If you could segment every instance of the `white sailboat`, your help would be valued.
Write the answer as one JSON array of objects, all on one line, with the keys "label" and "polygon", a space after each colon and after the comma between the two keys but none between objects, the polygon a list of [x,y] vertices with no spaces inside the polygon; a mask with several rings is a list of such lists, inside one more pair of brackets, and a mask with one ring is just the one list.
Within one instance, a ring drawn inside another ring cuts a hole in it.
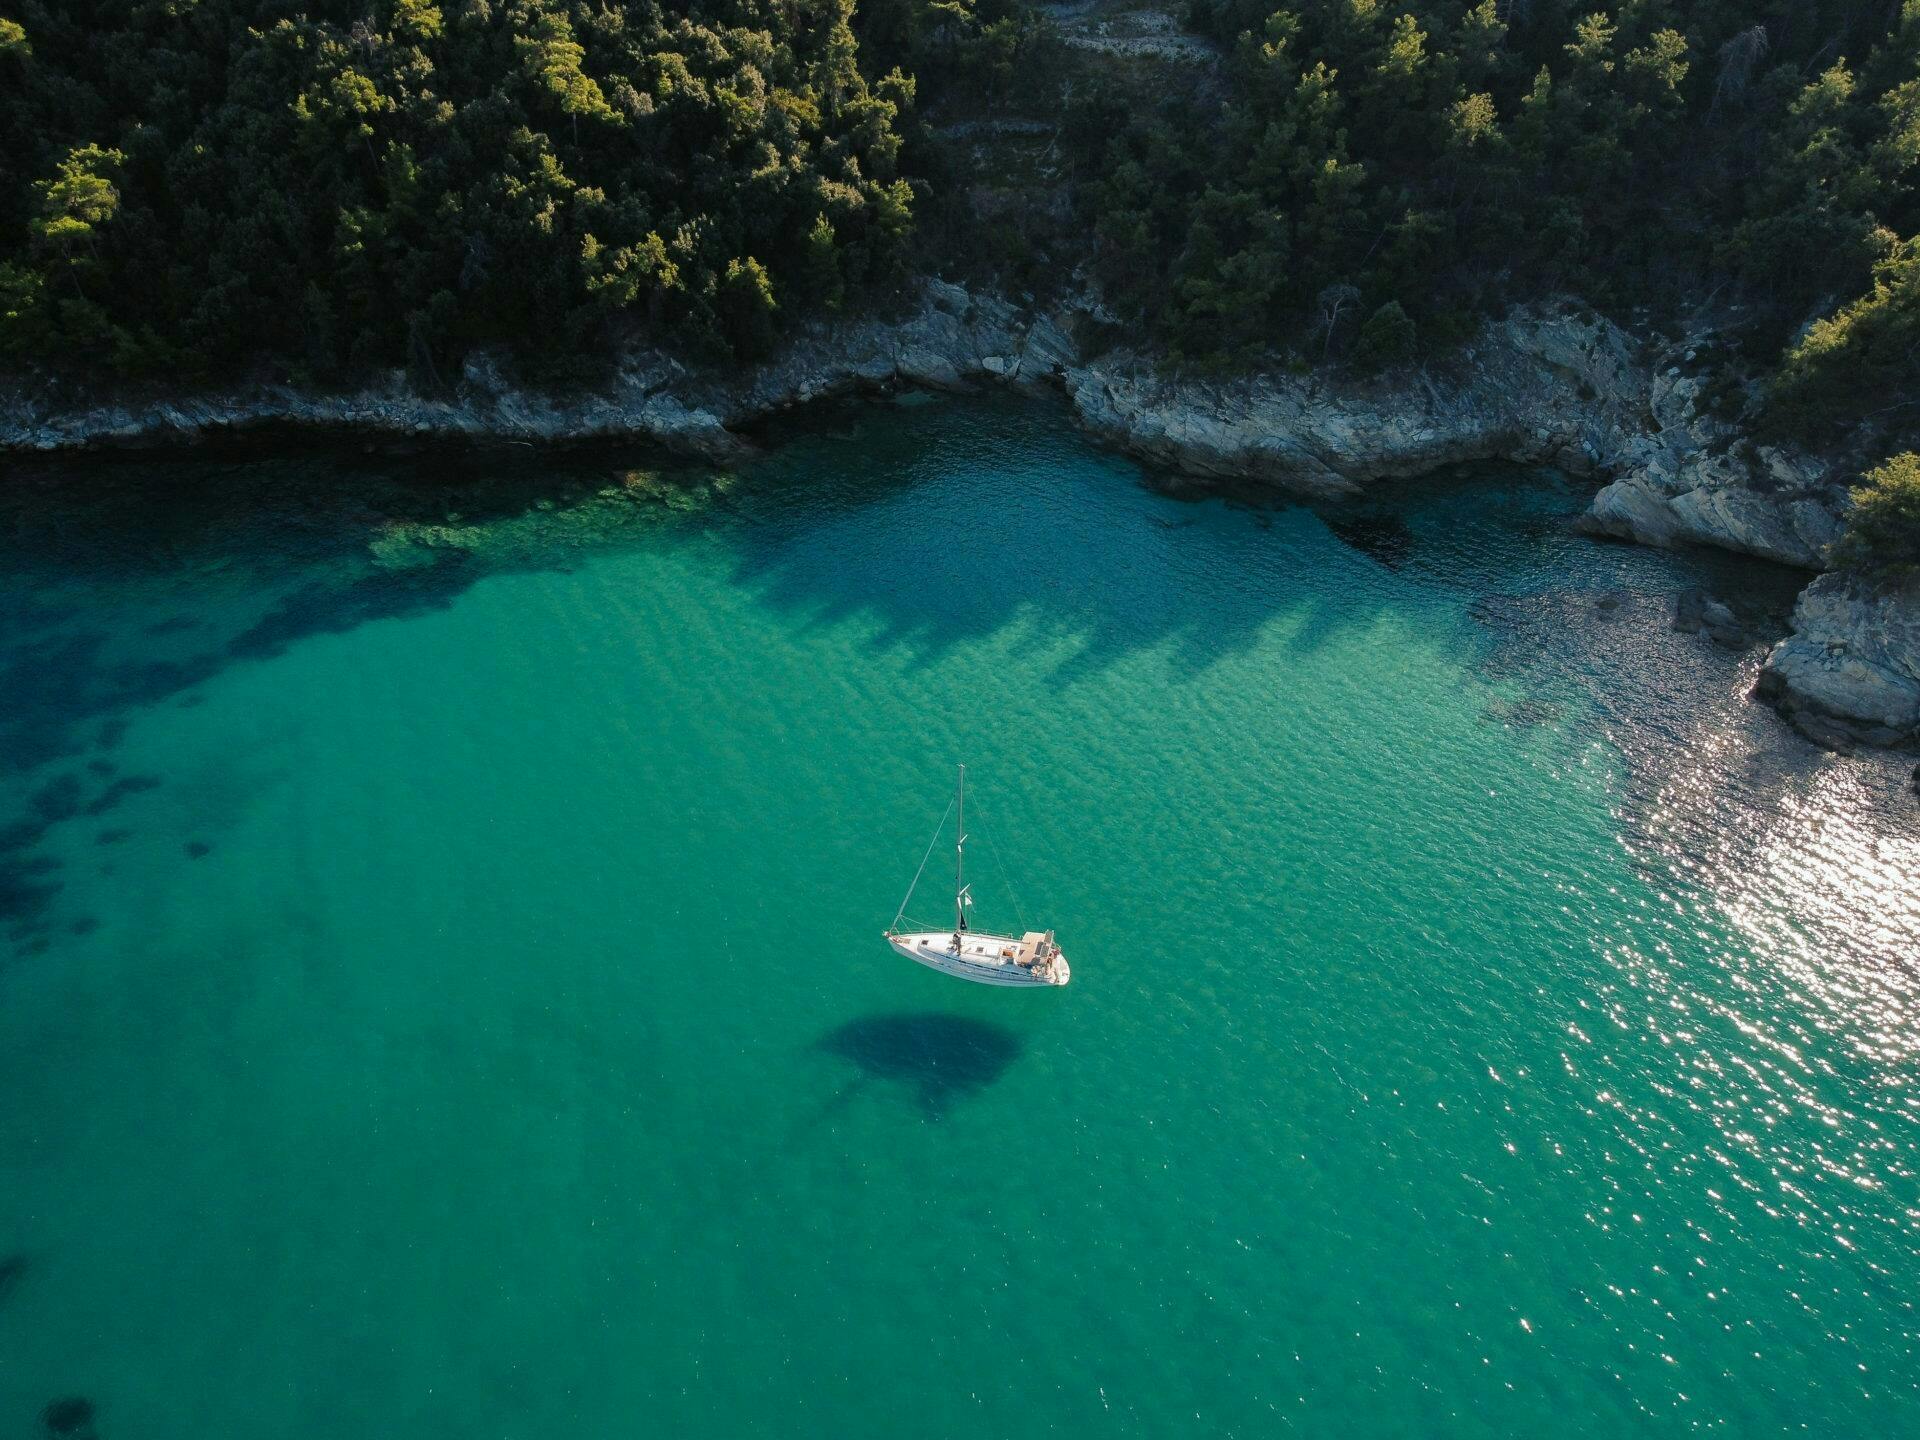
[{"label": "white sailboat", "polygon": [[[1051,930],[1026,932],[1019,938],[971,931],[966,913],[972,904],[971,888],[965,880],[964,768],[962,764],[951,809],[957,806],[955,924],[951,931],[903,931],[904,916],[927,860],[923,862],[884,937],[897,952],[930,968],[977,983],[1005,986],[1065,986],[1072,971]],[[928,851],[929,858],[940,836],[938,829]]]}]

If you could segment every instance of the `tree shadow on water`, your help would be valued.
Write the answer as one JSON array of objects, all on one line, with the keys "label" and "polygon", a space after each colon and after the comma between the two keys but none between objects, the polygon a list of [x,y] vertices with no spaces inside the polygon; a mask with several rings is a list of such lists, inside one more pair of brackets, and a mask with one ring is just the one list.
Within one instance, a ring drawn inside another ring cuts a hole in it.
[{"label": "tree shadow on water", "polygon": [[63,887],[63,882],[46,878],[62,869],[54,858],[30,853],[47,827],[41,822],[27,820],[0,826],[0,930],[15,946],[33,943],[45,935],[45,916]]},{"label": "tree shadow on water", "polygon": [[1008,633],[1055,681],[1071,681],[1147,650],[1163,650],[1177,671],[1193,675],[1258,644],[1273,618],[1292,617],[1297,632],[1323,638],[1369,618],[1348,593],[1313,581],[1317,572],[1349,563],[1309,512],[1268,489],[1252,499],[1209,494],[1169,495],[1169,477],[1094,446],[1061,408],[1041,401],[994,399],[951,402],[930,413],[874,410],[846,430],[800,434],[752,470],[739,514],[715,533],[731,550],[734,581],[766,607],[812,631],[851,625],[867,630],[869,648],[901,651],[916,668],[933,668],[958,649]]},{"label": "tree shadow on water", "polygon": [[994,1023],[942,1012],[912,1012],[863,1016],[835,1028],[816,1041],[816,1048],[855,1065],[861,1082],[880,1082],[905,1088],[927,1119],[938,1121],[957,1103],[990,1088],[1024,1052],[1025,1042],[1015,1031]]}]

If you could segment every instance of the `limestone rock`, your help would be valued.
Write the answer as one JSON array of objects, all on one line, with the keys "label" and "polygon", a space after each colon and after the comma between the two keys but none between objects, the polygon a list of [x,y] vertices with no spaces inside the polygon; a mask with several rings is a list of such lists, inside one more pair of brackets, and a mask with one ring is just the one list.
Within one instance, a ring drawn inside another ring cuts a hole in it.
[{"label": "limestone rock", "polygon": [[1613,536],[1652,546],[1673,545],[1680,536],[1676,518],[1657,493],[1640,477],[1627,477],[1612,482],[1600,490],[1579,522],[1580,528],[1590,533]]},{"label": "limestone rock", "polygon": [[1676,598],[1673,628],[1682,633],[1705,634],[1716,643],[1728,648],[1744,648],[1749,639],[1746,630],[1729,606],[1697,587],[1684,591]]},{"label": "limestone rock", "polygon": [[1898,744],[1920,739],[1920,586],[1878,587],[1855,577],[1831,573],[1812,582],[1795,606],[1792,634],[1773,648],[1765,661],[1756,689],[1798,727],[1824,744],[1838,736],[1879,744]]}]

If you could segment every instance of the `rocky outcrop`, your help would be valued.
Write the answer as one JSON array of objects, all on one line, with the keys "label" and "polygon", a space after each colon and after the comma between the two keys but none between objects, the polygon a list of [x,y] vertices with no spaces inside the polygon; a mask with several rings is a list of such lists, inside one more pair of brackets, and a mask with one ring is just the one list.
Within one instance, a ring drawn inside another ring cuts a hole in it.
[{"label": "rocky outcrop", "polygon": [[1725,602],[1694,586],[1684,591],[1676,598],[1673,630],[1688,634],[1705,634],[1717,644],[1730,649],[1742,649],[1750,642],[1746,630],[1733,610]]},{"label": "rocky outcrop", "polygon": [[641,437],[724,462],[748,451],[740,429],[779,410],[849,391],[907,385],[953,389],[979,382],[1063,388],[1086,425],[1103,439],[1194,476],[1260,481],[1315,495],[1344,494],[1381,477],[1413,474],[1449,463],[1493,459],[1551,462],[1581,471],[1618,465],[1644,433],[1648,376],[1634,361],[1632,341],[1606,321],[1559,306],[1515,311],[1439,368],[1402,371],[1376,380],[1334,380],[1311,371],[1227,382],[1167,378],[1139,354],[1120,350],[1085,360],[1072,336],[1098,308],[1090,302],[1043,316],[937,280],[924,286],[918,305],[899,318],[820,325],[803,332],[768,363],[746,371],[701,372],[656,351],[632,351],[603,388],[556,397],[514,383],[504,363],[486,355],[471,360],[451,394],[422,395],[397,372],[377,387],[329,395],[268,383],[185,396],[159,393],[80,398],[48,387],[0,389],[0,448],[41,451],[182,439],[265,425],[303,425],[376,435],[548,442]]},{"label": "rocky outcrop", "polygon": [[1487,329],[1443,368],[1401,371],[1375,380],[1336,381],[1315,373],[1270,375],[1226,382],[1167,379],[1142,357],[1122,352],[1064,372],[1063,381],[1085,425],[1111,443],[1192,475],[1257,481],[1321,498],[1349,494],[1379,478],[1412,475],[1459,462],[1496,459],[1551,463],[1582,472],[1613,462],[1626,438],[1637,433],[1644,389],[1627,336],[1602,320],[1545,308],[1518,311]]},{"label": "rocky outcrop", "polygon": [[1720,547],[1810,569],[1821,568],[1844,523],[1845,491],[1816,462],[1763,448],[1748,462],[1724,452],[1663,453],[1610,483],[1595,498],[1588,513],[1587,529],[1649,544],[1696,543]]},{"label": "rocky outcrop", "polygon": [[574,442],[622,438],[648,438],[678,450],[726,463],[752,453],[738,429],[779,410],[848,391],[905,384],[952,389],[978,377],[1033,384],[1057,368],[1071,346],[1052,324],[996,299],[975,297],[959,287],[932,282],[913,311],[894,321],[866,320],[813,328],[763,367],[723,373],[695,370],[655,350],[631,351],[603,387],[559,397],[516,384],[502,361],[486,354],[471,358],[450,395],[422,395],[397,371],[382,384],[351,392],[323,393],[277,384],[242,386],[185,397],[160,393],[74,398],[48,387],[0,389],[0,448],[37,451],[181,440],[268,426],[293,425],[396,438]]},{"label": "rocky outcrop", "polygon": [[[740,430],[777,411],[844,392],[904,386],[958,388],[978,382],[1063,388],[1084,423],[1103,440],[1193,476],[1262,482],[1313,495],[1341,495],[1374,481],[1468,461],[1505,459],[1627,474],[1640,490],[1609,488],[1622,533],[1644,541],[1699,540],[1749,550],[1752,536],[1805,533],[1804,553],[1825,534],[1820,521],[1741,489],[1740,475],[1671,495],[1648,488],[1686,465],[1684,406],[1648,400],[1683,395],[1685,386],[1655,380],[1618,327],[1566,304],[1516,309],[1442,364],[1361,381],[1314,372],[1275,372],[1228,382],[1168,377],[1133,350],[1083,357],[1073,337],[1099,309],[1089,300],[1043,316],[935,279],[900,319],[824,324],[806,330],[767,364],[744,371],[697,371],[657,351],[633,351],[600,389],[558,397],[523,388],[493,356],[472,358],[451,395],[421,395],[399,374],[359,392],[327,395],[269,383],[193,396],[76,397],[51,388],[0,390],[0,448],[49,449],[188,438],[265,424],[302,424],[384,436],[551,442],[643,437],[725,462],[749,450]],[[1762,554],[1792,547],[1764,541]]]},{"label": "rocky outcrop", "polygon": [[1843,746],[1854,741],[1883,745],[1920,742],[1920,586],[1876,586],[1856,577],[1830,573],[1814,581],[1800,596],[1793,617],[1793,634],[1775,646],[1766,660],[1755,688],[1804,733],[1822,744]]},{"label": "rocky outcrop", "polygon": [[1684,347],[1650,379],[1645,433],[1623,444],[1617,476],[1593,499],[1584,525],[1589,531],[1656,545],[1705,544],[1811,569],[1824,568],[1829,547],[1839,537],[1848,501],[1845,480],[1815,458],[1747,443],[1735,427],[1709,416],[1699,402],[1706,377],[1683,369],[1691,352]]},{"label": "rocky outcrop", "polygon": [[1218,47],[1188,31],[1174,5],[1159,6],[1147,4],[1106,5],[1097,0],[1060,0],[1045,7],[1062,45],[1130,61],[1144,60],[1186,66],[1215,66],[1221,58]]},{"label": "rocky outcrop", "polygon": [[748,370],[698,371],[654,350],[631,351],[604,387],[558,397],[519,385],[496,357],[472,358],[451,394],[423,395],[396,373],[379,385],[348,393],[320,393],[269,383],[185,396],[157,393],[82,398],[47,387],[0,388],[0,448],[38,451],[180,439],[267,425],[326,427],[379,436],[553,442],[642,437],[724,463],[749,452],[740,430],[767,415],[841,392],[906,385],[953,389],[977,382],[1064,388],[1085,425],[1106,441],[1195,477],[1255,481],[1323,497],[1349,493],[1372,481],[1464,462],[1503,458],[1620,475],[1596,503],[1596,526],[1655,544],[1689,539],[1810,563],[1837,523],[1815,495],[1819,485],[1779,460],[1760,484],[1726,454],[1710,457],[1705,446],[1715,439],[1693,415],[1691,383],[1675,372],[1658,378],[1637,359],[1637,343],[1605,320],[1566,304],[1517,309],[1442,364],[1362,381],[1307,370],[1228,381],[1167,377],[1146,357],[1124,350],[1083,358],[1073,336],[1099,308],[1090,300],[1043,315],[936,280],[901,317],[812,326],[768,363]]},{"label": "rocky outcrop", "polygon": [[[1649,391],[1649,433],[1624,447],[1617,475],[1592,501],[1582,524],[1591,531],[1651,544],[1702,543],[1809,569],[1825,569],[1846,522],[1850,472],[1818,458],[1743,441],[1732,426],[1707,414],[1700,401],[1704,378],[1672,363],[1659,370]],[[1920,586],[1880,586],[1837,572],[1818,577],[1800,594],[1790,635],[1771,649],[1755,683],[1755,693],[1772,704],[1805,736],[1826,747],[1845,750],[1857,744],[1896,745],[1920,742]],[[1730,608],[1694,591],[1681,597],[1674,625],[1738,649],[1749,640]]]}]

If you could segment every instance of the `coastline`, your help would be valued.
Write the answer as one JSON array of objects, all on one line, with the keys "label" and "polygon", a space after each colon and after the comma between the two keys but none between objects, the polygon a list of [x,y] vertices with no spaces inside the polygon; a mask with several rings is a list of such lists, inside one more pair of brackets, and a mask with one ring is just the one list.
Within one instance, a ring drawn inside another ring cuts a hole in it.
[{"label": "coastline", "polygon": [[[719,464],[740,463],[758,448],[741,431],[777,415],[831,397],[899,389],[1063,391],[1079,424],[1103,443],[1189,477],[1197,490],[1232,481],[1322,501],[1351,497],[1375,482],[1483,460],[1549,465],[1606,480],[1580,522],[1589,533],[1651,545],[1703,544],[1821,572],[1845,521],[1848,477],[1815,456],[1750,445],[1699,405],[1707,376],[1691,368],[1706,331],[1673,343],[1635,336],[1571,301],[1515,308],[1443,362],[1362,379],[1292,371],[1220,380],[1168,375],[1148,356],[1125,348],[1084,355],[1082,338],[1112,323],[1086,298],[1041,313],[946,282],[929,281],[903,316],[812,324],[765,363],[735,374],[698,370],[658,351],[629,351],[604,386],[562,399],[518,385],[500,357],[473,355],[449,396],[422,395],[398,372],[356,392],[320,393],[286,385],[237,385],[186,397],[153,389],[71,396],[49,382],[0,384],[0,452],[40,454],[160,446],[267,429],[312,429],[394,441],[565,444],[638,439]],[[1808,737],[1829,746],[1909,744],[1920,738],[1920,592],[1878,590],[1827,574],[1802,598],[1792,634],[1767,657],[1757,691]]]}]

